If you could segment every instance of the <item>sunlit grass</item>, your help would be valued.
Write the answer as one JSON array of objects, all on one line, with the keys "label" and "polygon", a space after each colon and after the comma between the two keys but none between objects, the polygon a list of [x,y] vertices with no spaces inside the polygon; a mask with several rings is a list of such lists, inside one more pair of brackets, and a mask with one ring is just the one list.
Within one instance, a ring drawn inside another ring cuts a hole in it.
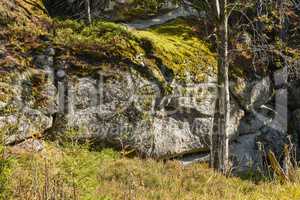
[{"label": "sunlit grass", "polygon": [[[85,148],[76,145],[62,148],[52,144],[48,144],[45,151],[39,154],[23,156],[19,156],[17,163],[14,167],[13,175],[11,180],[12,184],[13,199],[37,199],[38,194],[44,193],[46,184],[49,197],[55,189],[71,199],[131,199],[150,200],[154,199],[171,200],[193,199],[214,200],[232,199],[235,200],[280,200],[284,199],[289,200],[295,200],[300,199],[300,186],[299,182],[283,185],[277,182],[265,181],[256,184],[250,180],[244,180],[234,177],[227,178],[209,169],[207,165],[203,164],[196,164],[185,168],[175,161],[169,161],[165,162],[148,159],[144,160],[136,158],[131,159],[123,157],[118,153],[111,150],[104,150],[100,152],[92,152]],[[55,183],[60,182],[60,188],[56,188]]]}]

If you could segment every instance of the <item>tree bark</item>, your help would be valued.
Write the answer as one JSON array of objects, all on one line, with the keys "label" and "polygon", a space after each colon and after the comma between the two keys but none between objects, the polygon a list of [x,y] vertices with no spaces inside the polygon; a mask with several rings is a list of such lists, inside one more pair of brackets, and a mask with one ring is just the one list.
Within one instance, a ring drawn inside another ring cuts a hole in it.
[{"label": "tree bark", "polygon": [[87,24],[89,24],[89,26],[92,22],[91,13],[90,0],[85,0],[85,8],[86,10]]},{"label": "tree bark", "polygon": [[218,43],[217,45],[219,58],[218,67],[218,93],[217,112],[218,110],[217,119],[217,131],[214,131],[211,140],[212,147],[211,148],[211,166],[215,169],[225,174],[229,171],[229,134],[230,112],[230,103],[229,80],[229,71],[228,48],[228,18],[226,8],[227,4],[227,0],[215,0],[213,6],[213,7],[216,12],[214,18]]}]

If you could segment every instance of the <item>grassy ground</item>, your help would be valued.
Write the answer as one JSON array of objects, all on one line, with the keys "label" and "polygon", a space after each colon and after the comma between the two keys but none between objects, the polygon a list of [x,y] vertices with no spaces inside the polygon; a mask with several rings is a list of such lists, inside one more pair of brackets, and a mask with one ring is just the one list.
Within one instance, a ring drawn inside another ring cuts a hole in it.
[{"label": "grassy ground", "polygon": [[224,199],[243,200],[295,200],[300,199],[300,182],[283,185],[275,181],[264,181],[256,183],[250,180],[244,180],[232,177],[227,178],[214,172],[205,165],[201,164],[197,164],[187,167],[182,167],[178,162],[174,161],[160,162],[149,159],[145,160],[134,158],[125,158],[118,153],[108,149],[100,152],[92,152],[81,146],[73,145],[66,147],[60,147],[53,143],[48,143],[44,151],[37,154],[24,154],[14,157],[13,161],[13,169],[10,174],[10,180],[7,184],[9,190],[5,199],[20,199],[24,200],[45,199],[65,199],[102,200],[127,199],[154,200],[158,199],[167,200],[199,199],[208,200],[220,200]]},{"label": "grassy ground", "polygon": [[[44,151],[37,154],[28,153],[12,156],[7,159],[1,149],[0,170],[0,199],[30,200],[63,199],[103,200],[134,199],[146,200],[151,199],[173,200],[192,199],[202,199],[219,200],[228,199],[255,200],[259,199],[280,200],[295,200],[300,199],[300,182],[283,185],[275,181],[271,182],[266,181],[255,183],[250,180],[244,180],[237,178],[226,178],[214,172],[205,165],[195,165],[184,168],[178,163],[174,161],[169,161],[165,163],[152,160],[128,159],[111,150],[104,150],[100,152],[89,151],[87,147],[72,145],[65,147],[58,146],[54,143],[47,143]],[[8,42],[4,46],[10,56],[0,61],[1,67],[10,70],[24,70],[34,67],[26,54],[32,50],[43,50],[45,46],[43,37],[48,37],[54,44],[56,48],[66,50],[65,54],[78,58],[80,54],[99,62],[116,56],[121,60],[129,61],[133,64],[140,64],[142,59],[152,71],[158,71],[158,64],[164,64],[178,76],[182,76],[183,69],[196,74],[209,73],[208,69],[214,70],[216,61],[207,44],[194,36],[195,29],[182,20],[164,26],[143,31],[132,31],[115,24],[102,22],[96,23],[91,27],[85,27],[79,23],[72,21],[56,22],[56,35],[52,34],[53,22],[38,8],[41,1],[33,0],[35,6],[22,0],[0,0],[0,39]],[[73,61],[86,73],[95,65],[100,65],[100,63],[85,63],[81,59]],[[0,81],[8,83],[13,77],[12,72],[0,77]],[[162,75],[153,72],[154,76],[162,82]],[[2,95],[0,99],[5,100],[11,97]],[[2,93],[12,93],[3,89]],[[203,76],[197,77],[202,80]],[[189,60],[184,59],[189,56]],[[200,62],[201,66],[197,66]]]}]

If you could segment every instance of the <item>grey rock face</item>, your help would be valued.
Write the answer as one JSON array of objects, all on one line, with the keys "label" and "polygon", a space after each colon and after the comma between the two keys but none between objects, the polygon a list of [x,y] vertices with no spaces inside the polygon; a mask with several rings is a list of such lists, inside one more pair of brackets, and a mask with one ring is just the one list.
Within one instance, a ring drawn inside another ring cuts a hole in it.
[{"label": "grey rock face", "polygon": [[250,113],[240,121],[240,126],[239,124],[238,131],[240,135],[242,135],[253,134],[258,131],[262,128],[264,127],[264,121],[260,120],[252,113]]},{"label": "grey rock face", "polygon": [[[117,148],[124,148],[135,149],[140,155],[161,158],[173,157],[184,154],[189,153],[209,150],[209,138],[211,134],[213,126],[213,112],[216,95],[215,90],[205,88],[201,90],[190,92],[186,96],[175,89],[169,96],[162,96],[160,86],[139,75],[135,70],[130,71],[116,72],[113,73],[109,72],[99,71],[98,76],[94,77],[67,77],[67,92],[62,89],[63,94],[58,95],[63,98],[65,108],[59,110],[68,110],[62,115],[65,120],[64,124],[65,128],[60,130],[72,129],[78,132],[77,138],[89,138],[105,146],[111,146]],[[186,91],[195,86],[187,86],[177,85],[176,89],[180,88]]]},{"label": "grey rock face", "polygon": [[41,152],[44,148],[44,144],[42,140],[33,139],[29,139],[27,140],[26,140],[9,148],[9,152],[15,154],[21,154],[25,152],[34,153]]},{"label": "grey rock face", "polygon": [[288,100],[289,107],[293,110],[299,109],[300,107],[300,86],[299,79],[298,81],[294,81],[294,82],[290,84],[288,94],[289,99]]},{"label": "grey rock face", "polygon": [[[207,154],[210,149],[210,137],[214,128],[215,106],[218,91],[213,83],[216,77],[211,77],[211,82],[205,85],[189,83],[179,83],[175,80],[168,84],[168,93],[163,90],[167,85],[161,85],[150,78],[131,68],[110,71],[102,70],[89,75],[80,76],[69,72],[64,64],[54,71],[53,64],[54,49],[48,48],[43,55],[36,56],[34,61],[38,68],[29,73],[19,74],[14,83],[0,83],[0,88],[9,88],[0,92],[11,95],[0,99],[0,130],[6,130],[6,144],[25,144],[37,135],[41,135],[50,129],[52,134],[64,134],[80,140],[90,140],[99,146],[112,147],[118,149],[132,149],[142,156],[160,158],[167,158],[178,157],[188,154]],[[271,150],[280,158],[280,154],[284,145],[287,141],[284,121],[287,117],[285,107],[285,89],[278,90],[276,98],[276,105],[269,105],[272,91],[271,82],[268,77],[257,82],[241,84],[242,89],[231,88],[236,98],[232,98],[230,127],[231,155],[235,166],[241,171],[260,168],[262,157],[258,155],[257,142],[261,143],[266,151]],[[298,112],[295,112],[293,119],[298,122]],[[38,151],[43,147],[35,143]],[[295,130],[299,130],[296,122]]]},{"label": "grey rock face", "polygon": [[[297,151],[298,153],[300,150],[300,109],[295,110],[292,114],[291,121],[292,119],[291,126],[291,134],[295,143],[296,143]],[[297,160],[300,160],[300,156],[297,156]]]},{"label": "grey rock face", "polygon": [[251,91],[250,96],[250,105],[252,105],[252,107],[258,107],[266,103],[270,98],[272,92],[271,87],[271,82],[269,78],[268,77],[263,79],[262,80],[255,83]]},{"label": "grey rock face", "polygon": [[239,130],[240,124],[245,115],[245,113],[234,100],[231,100],[231,117],[229,125],[229,134],[231,139],[233,139],[239,136],[240,134]]},{"label": "grey rock face", "polygon": [[3,118],[0,123],[0,124],[4,125],[1,128],[5,130],[6,134],[5,143],[7,145],[13,144],[24,141],[25,140],[29,138],[37,136],[41,136],[45,130],[49,129],[52,125],[52,117],[48,117],[39,111],[28,108],[23,108],[25,109],[21,112]]},{"label": "grey rock face", "polygon": [[234,95],[239,101],[243,106],[244,108],[249,109],[254,108],[258,108],[262,105],[263,105],[269,101],[272,93],[271,81],[269,77],[266,77],[261,80],[253,81],[252,82],[241,79],[238,82],[231,85],[231,90]]},{"label": "grey rock face", "polygon": [[285,144],[289,144],[288,140],[287,133],[281,132],[275,129],[268,128],[264,128],[261,135],[257,137],[257,142],[261,143],[264,149],[265,153],[265,155],[268,155],[269,151],[272,151],[275,155],[276,156],[278,161],[282,161],[283,157],[283,152]]},{"label": "grey rock face", "polygon": [[[267,156],[270,150],[274,153],[278,160],[281,161],[282,159],[284,146],[289,143],[287,132],[279,120],[282,116],[276,115],[272,117],[266,115],[266,113],[261,113],[260,112],[261,116],[257,116],[253,113],[251,114],[247,114],[246,117],[241,120],[238,132],[241,135],[233,141],[231,145],[231,150],[233,161],[236,171],[243,172],[250,170],[263,170],[262,166],[264,161],[268,160]],[[262,148],[259,152],[259,145]]]},{"label": "grey rock face", "polygon": [[209,136],[211,132],[212,123],[212,119],[196,119],[194,122],[194,130],[191,129],[189,122],[184,122],[178,121],[172,118],[168,118],[164,119],[154,119],[152,127],[154,139],[154,146],[152,151],[152,155],[156,157],[171,157],[178,156],[183,154],[209,150]]},{"label": "grey rock face", "polygon": [[50,66],[48,64],[49,56],[44,55],[39,57],[39,63],[46,62],[47,66],[43,69],[20,72],[12,72],[14,79],[10,82],[0,82],[0,90],[4,91],[1,95],[3,101],[0,105],[0,130],[5,136],[5,143],[8,145],[17,144],[31,138],[37,137],[41,137],[45,131],[52,127],[53,123],[53,119],[52,115],[57,112],[57,90],[54,84],[53,73]]},{"label": "grey rock face", "polygon": [[52,66],[53,64],[53,57],[45,55],[38,55],[34,58],[34,62],[38,67],[43,68],[47,67],[48,66]]},{"label": "grey rock face", "polygon": [[251,170],[256,170],[261,169],[262,163],[262,159],[261,154],[258,150],[257,145],[257,137],[260,136],[260,133],[253,133],[255,134],[245,135],[240,137],[236,140],[233,141],[230,146],[230,154],[233,163],[234,169],[234,171],[239,172],[245,172]]},{"label": "grey rock face", "polygon": [[[267,155],[270,150],[274,152],[279,162],[282,158],[282,151],[285,144],[288,144],[288,104],[288,98],[287,89],[285,89],[286,81],[287,80],[285,70],[280,70],[274,74],[274,85],[271,84],[270,78],[265,78],[259,81],[256,81],[252,83],[248,83],[243,80],[239,80],[237,84],[231,87],[233,93],[246,112],[245,116],[239,120],[238,133],[241,137],[236,138],[232,145],[232,153],[234,165],[238,167],[238,171],[244,171],[257,168],[256,161],[259,167],[263,161],[260,160],[266,160],[269,158],[263,156],[255,157],[255,154],[260,153],[258,150],[258,146],[262,146],[261,154]],[[254,163],[254,168],[249,165],[249,163]],[[241,167],[239,167],[238,162],[242,162]],[[243,158],[240,157],[244,154]]]},{"label": "grey rock face", "polygon": [[300,135],[300,109],[295,110],[292,114],[292,123],[293,129],[295,134]]}]

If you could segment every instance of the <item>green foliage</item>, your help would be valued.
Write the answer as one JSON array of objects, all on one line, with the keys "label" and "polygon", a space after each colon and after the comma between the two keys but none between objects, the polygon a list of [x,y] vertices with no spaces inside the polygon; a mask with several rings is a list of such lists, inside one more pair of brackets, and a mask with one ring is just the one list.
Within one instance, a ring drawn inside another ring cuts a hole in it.
[{"label": "green foliage", "polygon": [[[7,200],[11,193],[10,188],[10,180],[13,168],[12,169],[13,164],[13,160],[10,158],[6,158],[5,153],[5,148],[3,144],[3,140],[1,138],[0,145],[0,200]],[[3,138],[3,132],[0,128],[0,137]]]},{"label": "green foliage", "polygon": [[[108,162],[118,159],[120,157],[118,153],[110,149],[105,149],[100,152],[89,151],[89,146],[79,145],[75,143],[71,144],[67,144],[63,147],[52,143],[48,143],[45,150],[41,154],[21,155],[15,164],[12,179],[10,180],[13,193],[10,197],[13,199],[36,199],[41,194],[50,198],[58,199],[62,198],[71,199],[96,200],[100,199],[107,200],[112,199],[103,194],[98,194],[97,192],[98,188],[101,184],[97,178],[98,170],[99,172],[101,166]],[[52,193],[56,190],[56,194]]]}]

